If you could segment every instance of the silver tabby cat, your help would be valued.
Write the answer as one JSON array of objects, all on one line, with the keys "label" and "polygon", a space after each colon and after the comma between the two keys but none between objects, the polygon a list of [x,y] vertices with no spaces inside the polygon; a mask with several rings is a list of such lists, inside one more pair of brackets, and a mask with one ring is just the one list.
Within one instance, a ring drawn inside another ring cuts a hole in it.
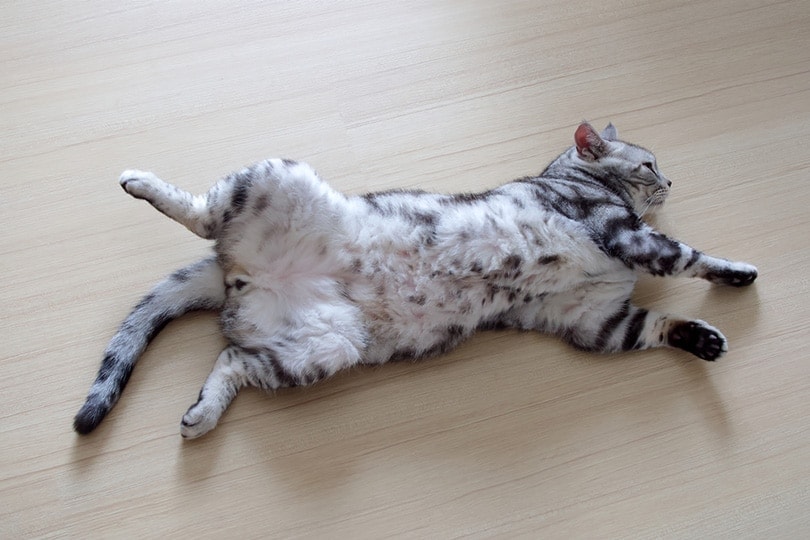
[{"label": "silver tabby cat", "polygon": [[453,348],[479,328],[510,327],[556,334],[579,349],[608,352],[666,346],[682,349],[706,360],[715,360],[727,350],[726,337],[705,322],[646,310],[629,301],[639,273],[703,278],[715,283],[745,287],[758,277],[755,266],[712,257],[659,233],[640,218],[665,202],[671,183],[659,170],[652,152],[619,140],[612,124],[600,134],[585,122],[575,131],[575,143],[537,176],[520,179],[485,192],[448,195],[414,191],[393,191],[348,197],[331,188],[305,163],[273,158],[227,176],[204,195],[194,196],[146,172],[124,171],[119,182],[132,197],[143,199],[202,238],[215,240],[214,256],[178,270],[156,286],[131,312],[109,344],[96,379],[73,425],[80,434],[92,431],[116,403],[137,360],[150,340],[171,320],[191,310],[218,310],[228,346],[221,352],[196,401],[182,418],[181,435],[191,439],[212,430],[241,387],[251,385],[268,389],[312,384],[350,366],[430,356]]}]

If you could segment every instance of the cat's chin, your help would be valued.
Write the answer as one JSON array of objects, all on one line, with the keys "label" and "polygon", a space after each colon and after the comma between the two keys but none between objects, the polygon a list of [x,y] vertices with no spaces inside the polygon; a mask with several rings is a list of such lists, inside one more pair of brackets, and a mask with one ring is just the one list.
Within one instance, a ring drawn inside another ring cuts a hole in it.
[{"label": "cat's chin", "polygon": [[649,207],[646,211],[641,217],[643,221],[651,225],[656,225],[659,217],[659,211],[663,206],[663,202],[661,203],[655,204]]},{"label": "cat's chin", "polygon": [[664,205],[664,201],[662,200],[663,201],[652,204],[649,208],[648,207],[647,214],[656,215],[659,211]]}]

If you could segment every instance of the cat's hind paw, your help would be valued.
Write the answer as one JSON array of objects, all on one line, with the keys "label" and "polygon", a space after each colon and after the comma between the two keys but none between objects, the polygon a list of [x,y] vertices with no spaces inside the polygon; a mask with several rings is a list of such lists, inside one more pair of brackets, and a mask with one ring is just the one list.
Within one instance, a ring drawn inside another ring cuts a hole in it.
[{"label": "cat's hind paw", "polygon": [[183,438],[188,439],[192,439],[200,437],[213,429],[217,424],[218,418],[213,412],[198,404],[194,404],[182,418],[180,431]]},{"label": "cat's hind paw", "polygon": [[720,331],[703,321],[695,320],[675,323],[670,328],[668,334],[668,345],[685,350],[704,360],[713,361],[719,358],[728,350],[726,338]]},{"label": "cat's hind paw", "polygon": [[126,192],[135,198],[149,201],[153,201],[160,192],[165,183],[153,173],[136,170],[125,170],[119,178],[119,183]]}]

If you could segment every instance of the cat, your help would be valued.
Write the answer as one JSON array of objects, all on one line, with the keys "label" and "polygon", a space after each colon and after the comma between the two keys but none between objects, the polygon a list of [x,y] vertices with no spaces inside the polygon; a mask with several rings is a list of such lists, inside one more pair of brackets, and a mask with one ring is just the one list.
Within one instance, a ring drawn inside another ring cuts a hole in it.
[{"label": "cat", "polygon": [[509,327],[555,334],[579,349],[604,353],[667,346],[681,349],[706,360],[715,360],[728,350],[725,336],[706,322],[650,311],[632,304],[630,298],[639,273],[702,278],[714,283],[746,287],[758,277],[755,266],[709,256],[662,234],[641,219],[663,205],[671,186],[649,150],[620,140],[612,123],[600,133],[585,121],[575,130],[574,143],[537,176],[522,178],[484,192],[445,195],[415,190],[396,190],[349,197],[330,188],[306,163],[272,158],[227,176],[204,195],[193,196],[147,172],[128,170],[120,176],[120,185],[133,197],[144,200],[203,239],[215,240],[214,255],[170,274],[137,304],[110,342],[85,404],[75,417],[74,429],[83,435],[93,430],[117,402],[135,363],[149,342],[169,321],[191,310],[218,310],[227,347],[221,352],[197,399],[181,419],[181,436],[192,439],[212,430],[241,387],[250,385],[269,390],[311,384],[350,366],[429,357],[452,349],[478,329]]}]

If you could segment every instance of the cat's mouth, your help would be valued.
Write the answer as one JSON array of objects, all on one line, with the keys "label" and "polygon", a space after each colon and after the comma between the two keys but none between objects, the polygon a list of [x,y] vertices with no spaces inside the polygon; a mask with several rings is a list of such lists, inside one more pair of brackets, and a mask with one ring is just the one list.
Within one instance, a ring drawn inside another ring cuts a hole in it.
[{"label": "cat's mouth", "polygon": [[664,203],[669,193],[669,189],[663,187],[658,189],[649,197],[648,202],[652,205],[660,205]]},{"label": "cat's mouth", "polygon": [[666,188],[660,188],[655,191],[646,199],[639,216],[644,216],[647,212],[657,210],[658,207],[662,206],[668,196],[669,190]]}]

